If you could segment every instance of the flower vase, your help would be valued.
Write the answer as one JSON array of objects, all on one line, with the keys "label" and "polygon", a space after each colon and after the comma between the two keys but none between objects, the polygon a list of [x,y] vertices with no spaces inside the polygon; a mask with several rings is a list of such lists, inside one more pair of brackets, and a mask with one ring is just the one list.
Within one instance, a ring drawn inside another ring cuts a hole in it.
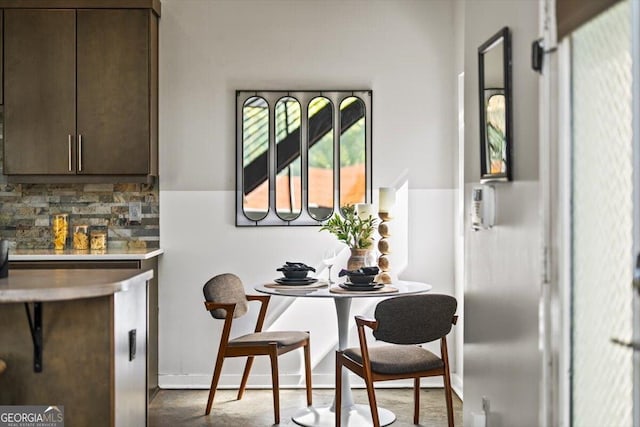
[{"label": "flower vase", "polygon": [[364,249],[350,248],[351,254],[348,260],[347,265],[347,270],[357,270],[365,266],[365,262],[366,256],[369,251],[368,249]]}]

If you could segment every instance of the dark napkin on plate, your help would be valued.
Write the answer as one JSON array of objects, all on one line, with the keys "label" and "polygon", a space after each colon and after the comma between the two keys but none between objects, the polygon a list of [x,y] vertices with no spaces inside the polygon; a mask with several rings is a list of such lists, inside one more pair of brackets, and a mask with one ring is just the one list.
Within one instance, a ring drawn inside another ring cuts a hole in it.
[{"label": "dark napkin on plate", "polygon": [[365,267],[355,270],[349,270],[343,269],[339,272],[338,277],[348,276],[366,276],[377,275],[379,272],[379,268],[375,266],[373,267]]},{"label": "dark napkin on plate", "polygon": [[312,267],[300,262],[286,262],[283,266],[275,270],[278,271],[311,271],[315,272],[316,271],[314,267]]}]

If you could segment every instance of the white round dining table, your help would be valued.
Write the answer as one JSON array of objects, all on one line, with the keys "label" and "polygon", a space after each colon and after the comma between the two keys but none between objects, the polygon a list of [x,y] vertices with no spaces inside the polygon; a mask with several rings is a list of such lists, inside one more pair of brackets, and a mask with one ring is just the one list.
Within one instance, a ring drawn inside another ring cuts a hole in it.
[{"label": "white round dining table", "polygon": [[[411,281],[394,281],[390,286],[397,289],[397,292],[385,293],[362,291],[356,291],[345,293],[331,292],[329,286],[315,288],[302,286],[272,287],[258,286],[253,289],[259,292],[272,295],[290,297],[325,298],[333,298],[336,310],[338,329],[338,349],[343,350],[347,348],[349,339],[349,315],[352,298],[386,298],[427,292],[431,290],[432,286],[424,283]],[[372,422],[369,405],[354,404],[349,378],[349,372],[346,368],[342,371],[342,427],[371,426]],[[311,406],[300,410],[292,419],[297,425],[313,427],[335,426],[335,397],[332,406],[318,408]],[[395,414],[386,408],[377,407],[381,426],[385,426],[394,422],[396,418]]]}]

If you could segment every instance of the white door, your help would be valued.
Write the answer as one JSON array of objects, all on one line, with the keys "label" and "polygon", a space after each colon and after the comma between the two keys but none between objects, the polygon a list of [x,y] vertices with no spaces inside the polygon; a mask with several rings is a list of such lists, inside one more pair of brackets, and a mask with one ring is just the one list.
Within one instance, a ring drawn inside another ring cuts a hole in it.
[{"label": "white door", "polygon": [[634,417],[634,353],[632,349],[612,342],[612,338],[627,342],[632,341],[634,320],[634,291],[632,285],[638,235],[637,212],[634,195],[639,184],[634,174],[634,141],[633,134],[631,4],[628,0],[616,5],[575,31],[570,37],[570,97],[571,137],[569,183],[568,193],[570,198],[568,243],[569,247],[570,320],[569,415],[570,425],[578,427],[632,426]]}]

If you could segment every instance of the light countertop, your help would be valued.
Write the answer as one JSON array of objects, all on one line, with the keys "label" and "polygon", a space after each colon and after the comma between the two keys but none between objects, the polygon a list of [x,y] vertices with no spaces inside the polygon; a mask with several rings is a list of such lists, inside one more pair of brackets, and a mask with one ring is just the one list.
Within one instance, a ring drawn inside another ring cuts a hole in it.
[{"label": "light countertop", "polygon": [[84,260],[89,261],[112,260],[147,260],[158,256],[165,252],[163,249],[117,249],[102,251],[82,251],[69,249],[61,251],[57,251],[50,249],[21,249],[17,250],[9,250],[9,261],[75,261]]}]

